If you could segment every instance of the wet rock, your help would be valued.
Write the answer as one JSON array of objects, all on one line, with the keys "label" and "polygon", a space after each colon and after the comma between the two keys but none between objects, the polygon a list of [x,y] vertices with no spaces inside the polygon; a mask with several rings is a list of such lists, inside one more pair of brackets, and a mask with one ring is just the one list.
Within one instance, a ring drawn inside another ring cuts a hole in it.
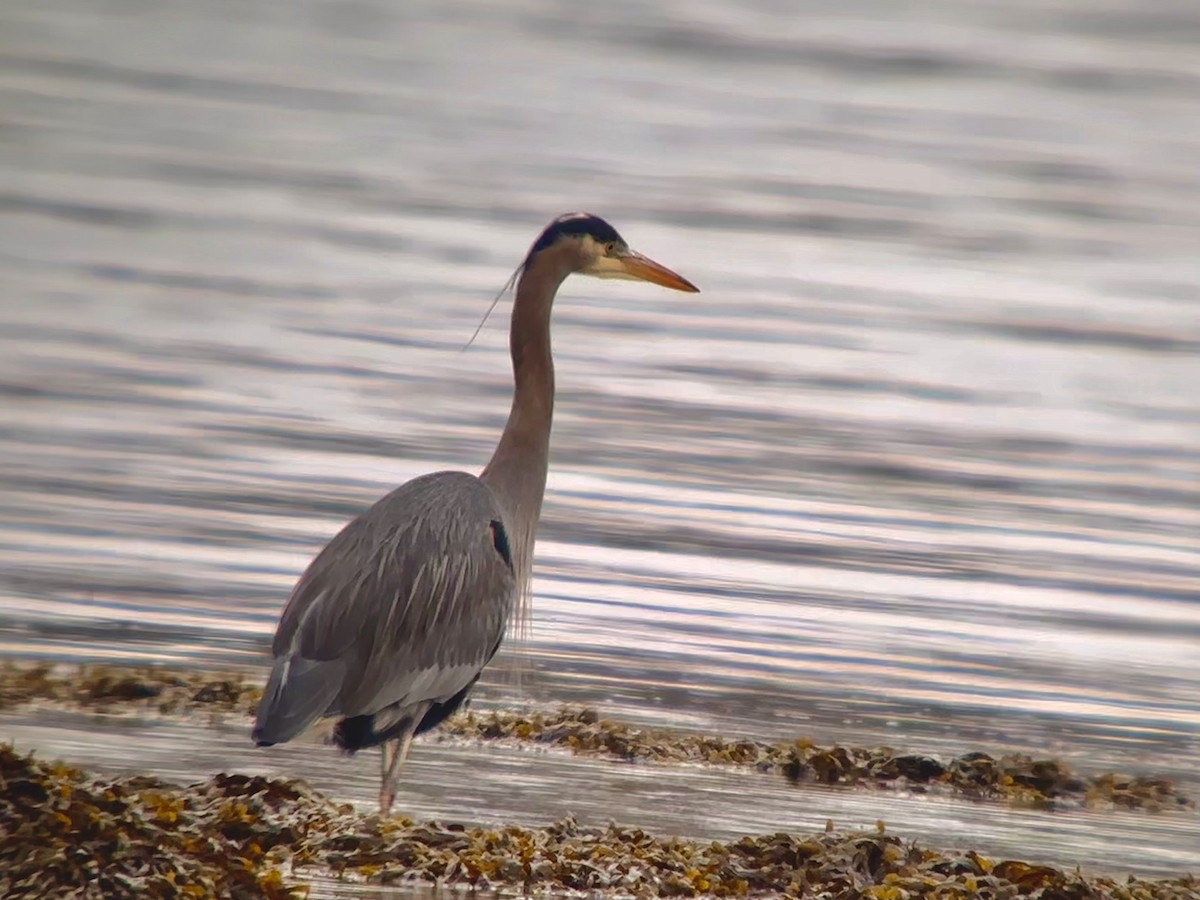
[{"label": "wet rock", "polygon": [[952,760],[949,766],[952,779],[958,783],[983,788],[994,788],[999,781],[997,761],[988,754],[980,752],[974,752],[963,755]]},{"label": "wet rock", "polygon": [[905,756],[895,756],[885,760],[879,767],[873,770],[876,777],[889,779],[896,778],[906,778],[911,782],[923,784],[940,779],[944,776],[947,770],[945,765],[932,757],[917,755],[907,755]]},{"label": "wet rock", "polygon": [[220,680],[204,684],[192,697],[193,702],[201,704],[211,704],[215,703],[232,705],[237,702],[245,686],[234,681],[228,680]]}]

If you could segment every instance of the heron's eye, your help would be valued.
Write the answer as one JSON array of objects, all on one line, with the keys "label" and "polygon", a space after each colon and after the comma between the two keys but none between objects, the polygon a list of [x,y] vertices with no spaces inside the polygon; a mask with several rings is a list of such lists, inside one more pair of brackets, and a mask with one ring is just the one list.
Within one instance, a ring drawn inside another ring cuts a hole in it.
[{"label": "heron's eye", "polygon": [[617,246],[616,242],[611,241],[605,244],[605,254],[608,256],[615,256],[617,251]]}]

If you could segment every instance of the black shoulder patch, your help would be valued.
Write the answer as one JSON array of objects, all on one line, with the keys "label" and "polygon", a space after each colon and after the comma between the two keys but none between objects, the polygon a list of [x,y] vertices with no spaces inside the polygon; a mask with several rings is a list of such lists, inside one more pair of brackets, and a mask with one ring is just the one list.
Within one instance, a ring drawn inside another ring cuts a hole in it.
[{"label": "black shoulder patch", "polygon": [[556,219],[543,231],[529,252],[530,256],[549,247],[563,235],[590,235],[598,242],[623,241],[618,232],[604,220],[597,216],[586,213],[570,213]]},{"label": "black shoulder patch", "polygon": [[502,522],[498,520],[491,520],[490,527],[494,547],[510,570],[515,572],[511,553],[511,549],[507,533]]}]

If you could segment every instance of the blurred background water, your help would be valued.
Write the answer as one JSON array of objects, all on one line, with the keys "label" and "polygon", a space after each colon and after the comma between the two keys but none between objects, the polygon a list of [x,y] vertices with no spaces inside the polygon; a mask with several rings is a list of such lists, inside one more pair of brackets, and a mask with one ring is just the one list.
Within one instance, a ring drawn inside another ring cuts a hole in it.
[{"label": "blurred background water", "polygon": [[[548,218],[578,207],[606,216],[631,243],[702,286],[694,298],[633,284],[569,280],[554,313],[559,393],[525,680],[491,676],[480,700],[584,701],[641,721],[768,737],[887,743],[911,751],[1021,750],[1059,755],[1081,769],[1136,768],[1200,784],[1200,15],[1194,0],[959,0],[913,4],[782,2],[499,2],[45,0],[0,5],[0,657],[258,666],[291,582],[327,537],[392,485],[433,468],[480,468],[504,423],[510,392],[504,303],[469,351],[460,352],[490,300]],[[796,789],[729,772],[664,772],[535,754],[426,744],[414,755],[408,813],[541,822],[571,810],[704,836],[885,818],[907,834],[1057,862],[1153,873],[1200,868],[1197,818],[1030,813],[946,802]],[[375,759],[345,765],[331,750],[251,751],[242,722],[203,730],[151,721],[105,728],[78,716],[29,713],[0,720],[0,734],[93,765],[199,777],[222,768],[297,773],[350,800],[372,797]]]}]

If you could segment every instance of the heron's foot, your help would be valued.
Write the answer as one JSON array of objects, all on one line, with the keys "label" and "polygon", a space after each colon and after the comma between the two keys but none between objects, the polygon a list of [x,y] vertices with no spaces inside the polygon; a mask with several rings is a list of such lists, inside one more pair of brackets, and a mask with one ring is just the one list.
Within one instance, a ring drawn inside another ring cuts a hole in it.
[{"label": "heron's foot", "polygon": [[395,800],[396,795],[395,786],[385,784],[381,786],[379,797],[380,815],[385,816],[389,815]]}]

